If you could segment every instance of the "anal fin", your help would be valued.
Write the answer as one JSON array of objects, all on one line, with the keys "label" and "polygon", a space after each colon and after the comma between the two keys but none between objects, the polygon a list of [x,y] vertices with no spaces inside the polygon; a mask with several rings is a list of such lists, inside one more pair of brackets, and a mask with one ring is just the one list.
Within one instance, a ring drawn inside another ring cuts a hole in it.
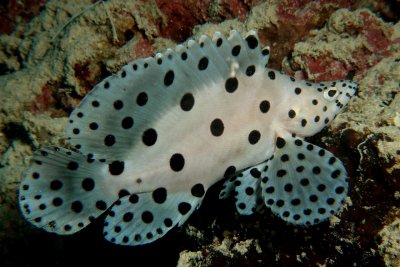
[{"label": "anal fin", "polygon": [[188,192],[179,192],[167,193],[166,188],[159,188],[152,192],[148,193],[133,194],[124,197],[115,203],[105,221],[104,234],[107,240],[120,245],[143,245],[154,241],[163,236],[176,225],[181,226],[194,211],[198,208],[202,201],[205,191],[203,185],[197,184]]}]

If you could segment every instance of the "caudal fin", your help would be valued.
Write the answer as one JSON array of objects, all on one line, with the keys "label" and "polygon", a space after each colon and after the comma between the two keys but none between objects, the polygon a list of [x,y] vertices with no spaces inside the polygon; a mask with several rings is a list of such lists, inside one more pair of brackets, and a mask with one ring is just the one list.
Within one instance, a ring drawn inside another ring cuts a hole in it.
[{"label": "caudal fin", "polygon": [[50,232],[61,234],[72,234],[80,230],[86,226],[94,219],[106,211],[118,197],[114,195],[103,186],[106,178],[100,172],[103,163],[94,160],[79,153],[56,147],[50,147],[39,150],[35,153],[31,165],[27,170],[21,182],[19,193],[19,203],[22,213],[27,220],[36,226]]}]

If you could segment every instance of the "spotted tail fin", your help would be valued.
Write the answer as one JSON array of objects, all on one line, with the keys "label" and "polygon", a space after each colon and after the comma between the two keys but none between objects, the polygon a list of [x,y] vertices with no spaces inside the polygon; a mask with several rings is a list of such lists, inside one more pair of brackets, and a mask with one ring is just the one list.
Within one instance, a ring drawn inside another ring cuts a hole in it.
[{"label": "spotted tail fin", "polygon": [[19,203],[23,216],[34,225],[47,231],[59,234],[72,234],[84,228],[94,219],[106,211],[118,197],[110,192],[105,185],[106,177],[101,171],[104,164],[82,155],[68,150],[56,147],[42,149],[36,152],[33,158],[31,166],[27,170],[20,185],[19,196]]}]

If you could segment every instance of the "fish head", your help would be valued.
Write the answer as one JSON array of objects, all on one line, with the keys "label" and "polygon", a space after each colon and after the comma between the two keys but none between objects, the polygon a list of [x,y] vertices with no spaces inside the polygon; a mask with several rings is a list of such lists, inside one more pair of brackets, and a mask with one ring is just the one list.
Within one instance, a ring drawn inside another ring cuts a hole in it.
[{"label": "fish head", "polygon": [[356,82],[348,80],[342,80],[338,81],[315,83],[301,81],[293,90],[293,84],[290,90],[295,97],[288,101],[288,111],[285,115],[286,119],[284,123],[284,128],[290,132],[300,136],[311,136],[317,133],[332,122],[336,116],[346,108],[352,97],[356,94],[358,86]]},{"label": "fish head", "polygon": [[330,107],[334,114],[336,115],[342,112],[346,107],[353,95],[357,93],[358,85],[355,81],[345,80],[343,81],[337,81],[330,83],[324,83],[325,85],[322,92],[323,94],[323,100],[328,107]]}]

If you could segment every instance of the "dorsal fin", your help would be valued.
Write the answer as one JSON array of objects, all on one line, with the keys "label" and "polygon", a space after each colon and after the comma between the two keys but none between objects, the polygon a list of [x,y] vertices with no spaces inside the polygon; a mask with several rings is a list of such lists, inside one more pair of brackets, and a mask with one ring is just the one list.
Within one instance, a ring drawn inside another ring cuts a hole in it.
[{"label": "dorsal fin", "polygon": [[191,108],[196,92],[207,89],[212,85],[220,83],[224,87],[224,80],[239,73],[248,73],[254,71],[253,66],[265,66],[268,60],[268,47],[261,51],[257,35],[253,30],[243,39],[237,31],[232,31],[227,40],[222,34],[217,32],[212,39],[202,35],[198,43],[192,40],[188,41],[187,46],[178,45],[175,50],[169,49],[163,54],[158,54],[153,58],[149,58],[136,60],[126,65],[116,74],[99,83],[82,101],[80,105],[70,114],[70,124],[67,131],[71,143],[84,154],[93,154],[96,159],[119,160],[126,159],[128,153],[135,154],[136,150],[157,140],[157,132],[151,128],[165,112],[185,112],[185,108]]}]

